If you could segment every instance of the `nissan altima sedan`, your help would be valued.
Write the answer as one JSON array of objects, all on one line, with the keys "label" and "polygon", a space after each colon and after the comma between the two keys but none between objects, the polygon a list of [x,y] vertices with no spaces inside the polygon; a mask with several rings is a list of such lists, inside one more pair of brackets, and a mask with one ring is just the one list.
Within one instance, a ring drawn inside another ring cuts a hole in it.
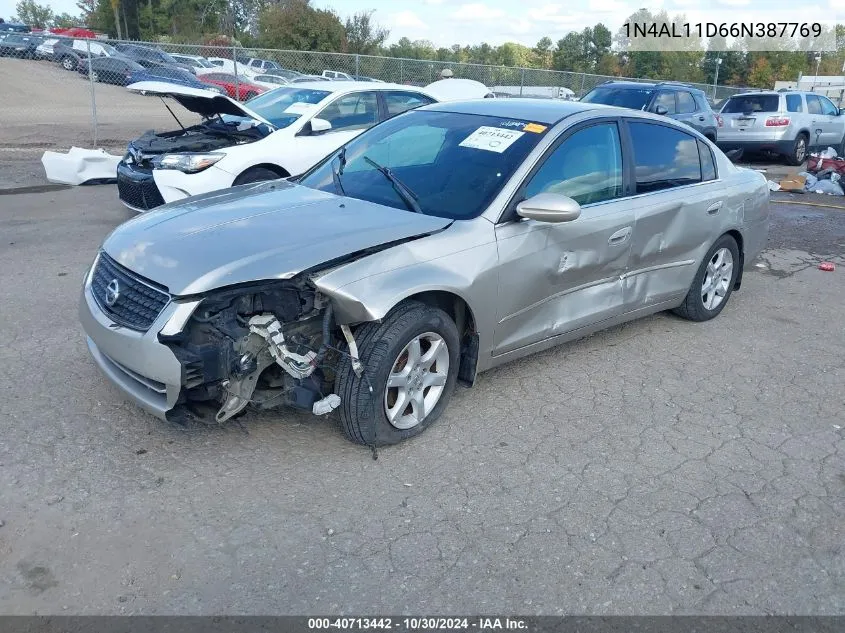
[{"label": "nissan altima sedan", "polygon": [[441,416],[458,381],[471,386],[480,372],[517,358],[657,311],[670,310],[694,322],[717,317],[741,283],[743,268],[761,251],[768,233],[769,192],[762,174],[735,167],[712,143],[685,125],[646,113],[576,102],[508,99],[430,105],[395,117],[361,134],[298,178],[239,186],[167,205],[119,226],[104,243],[84,281],[79,312],[91,354],[108,379],[140,407],[164,420],[221,424],[249,409],[288,406],[324,415],[336,409],[344,434],[355,442],[373,446],[396,443],[420,433]]}]

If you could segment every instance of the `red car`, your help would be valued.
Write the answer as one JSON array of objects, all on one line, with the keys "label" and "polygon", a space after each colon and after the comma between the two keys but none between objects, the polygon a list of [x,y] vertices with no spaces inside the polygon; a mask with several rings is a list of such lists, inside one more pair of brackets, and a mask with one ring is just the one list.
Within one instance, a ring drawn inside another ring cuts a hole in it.
[{"label": "red car", "polygon": [[218,72],[203,74],[197,77],[201,82],[214,85],[225,89],[229,97],[241,101],[246,101],[266,91],[266,88],[250,82],[244,77],[240,76],[236,77],[234,74]]}]

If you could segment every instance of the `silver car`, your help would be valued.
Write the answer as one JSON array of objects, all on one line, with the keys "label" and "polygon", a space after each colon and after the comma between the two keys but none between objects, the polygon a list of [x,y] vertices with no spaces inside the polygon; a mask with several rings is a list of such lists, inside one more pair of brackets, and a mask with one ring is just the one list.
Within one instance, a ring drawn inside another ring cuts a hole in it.
[{"label": "silver car", "polygon": [[763,248],[768,232],[769,194],[763,175],[736,167],[702,135],[668,118],[616,108],[550,100],[494,99],[427,106],[390,119],[362,134],[300,177],[235,187],[167,205],[121,225],[106,239],[84,281],[79,312],[92,356],[107,377],[133,401],[156,416],[176,422],[198,420],[218,425],[251,407],[266,408],[287,405],[322,415],[337,408],[343,432],[353,441],[372,446],[395,443],[420,433],[442,414],[458,381],[471,386],[479,373],[506,362],[653,312],[671,309],[688,320],[703,321],[719,315],[741,282],[743,269]]},{"label": "silver car", "polygon": [[744,93],[732,96],[723,105],[720,112],[723,124],[719,131],[717,145],[725,151],[740,149],[751,151],[769,151],[783,156],[791,165],[802,165],[810,150],[834,147],[840,155],[845,155],[845,118],[840,110],[825,96],[808,92],[790,91],[779,92],[764,91]]}]

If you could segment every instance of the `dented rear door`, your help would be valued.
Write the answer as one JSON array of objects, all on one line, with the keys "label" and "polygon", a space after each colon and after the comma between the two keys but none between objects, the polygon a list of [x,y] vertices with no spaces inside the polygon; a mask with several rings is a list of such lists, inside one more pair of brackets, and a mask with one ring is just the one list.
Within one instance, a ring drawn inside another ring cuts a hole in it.
[{"label": "dented rear door", "polygon": [[716,179],[714,163],[708,145],[675,127],[649,121],[628,120],[628,129],[634,164],[635,194],[628,200],[635,217],[630,256],[623,281],[623,297],[628,311],[672,300],[687,293],[702,255],[719,235],[725,216],[729,214],[724,184]]}]

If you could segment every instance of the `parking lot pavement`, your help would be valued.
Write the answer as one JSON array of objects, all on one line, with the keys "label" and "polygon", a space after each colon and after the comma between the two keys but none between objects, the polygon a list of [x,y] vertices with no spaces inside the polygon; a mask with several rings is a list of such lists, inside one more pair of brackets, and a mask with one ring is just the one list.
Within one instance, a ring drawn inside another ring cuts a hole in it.
[{"label": "parking lot pavement", "polygon": [[[139,412],[106,383],[88,357],[75,313],[81,278],[103,236],[130,214],[118,205],[111,186],[0,197],[0,320],[4,339],[0,349],[0,554],[0,613],[457,613],[842,613],[845,608],[845,426],[844,212],[775,205],[771,247],[719,318],[701,325],[660,314],[482,374],[476,388],[459,390],[444,417],[417,440],[372,454],[344,440],[334,421],[289,414],[251,413],[224,429],[181,432]],[[803,247],[814,222],[822,222],[827,236]],[[816,262],[838,254],[834,273],[817,271]]]}]

